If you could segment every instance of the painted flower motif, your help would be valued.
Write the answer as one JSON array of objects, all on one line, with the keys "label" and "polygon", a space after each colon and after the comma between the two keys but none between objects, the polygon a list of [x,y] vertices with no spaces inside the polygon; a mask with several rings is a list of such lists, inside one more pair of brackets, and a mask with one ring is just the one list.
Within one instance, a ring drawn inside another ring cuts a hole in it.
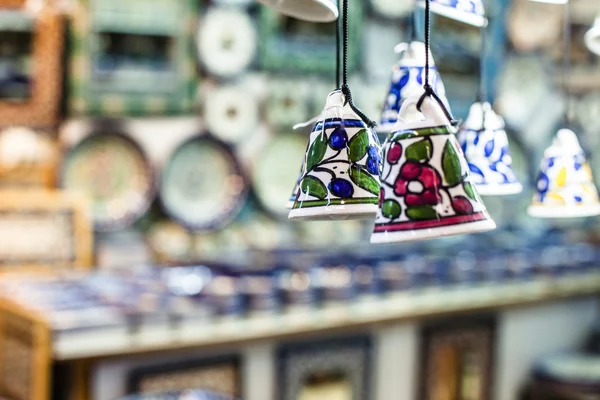
[{"label": "painted flower motif", "polygon": [[405,197],[405,203],[407,207],[429,205],[433,206],[441,203],[442,199],[440,192],[441,178],[438,172],[433,168],[425,164],[421,164],[415,161],[407,161],[402,167],[398,176],[394,184],[394,193],[400,197]]},{"label": "painted flower motif", "polygon": [[550,186],[550,182],[549,178],[545,173],[541,172],[540,173],[537,182],[537,190],[540,197],[540,201],[543,201],[545,196],[546,195],[548,191]]}]

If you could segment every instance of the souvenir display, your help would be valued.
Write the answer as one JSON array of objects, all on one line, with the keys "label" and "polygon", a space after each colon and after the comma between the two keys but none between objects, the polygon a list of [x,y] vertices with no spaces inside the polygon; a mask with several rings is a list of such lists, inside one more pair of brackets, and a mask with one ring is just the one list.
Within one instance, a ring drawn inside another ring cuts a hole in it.
[{"label": "souvenir display", "polygon": [[313,268],[311,274],[314,279],[313,283],[316,297],[319,303],[325,306],[333,304],[346,304],[353,299],[354,293],[354,288],[352,278],[352,272],[350,266],[342,262],[336,257],[336,262],[324,263],[324,265]]},{"label": "souvenir display", "polygon": [[236,400],[236,398],[229,395],[203,390],[187,389],[189,390],[180,391],[158,392],[146,394],[138,394],[125,397],[119,400]]},{"label": "souvenir display", "polygon": [[537,179],[536,192],[533,197],[532,203],[528,211],[531,216],[543,218],[567,218],[592,216],[600,214],[600,203],[597,190],[592,177],[592,172],[585,155],[574,132],[568,129],[560,129],[554,139],[552,145],[545,150],[540,166],[540,171]]},{"label": "souvenir display", "polygon": [[2,33],[2,47],[0,51],[0,66],[2,73],[0,80],[0,117],[1,125],[23,125],[31,127],[45,128],[56,125],[59,119],[60,101],[56,101],[61,97],[63,72],[62,55],[65,42],[64,18],[52,2],[44,2],[36,14],[29,13],[23,2],[19,4],[9,0],[1,0],[0,5],[0,29]]},{"label": "souvenir display", "polygon": [[278,386],[281,394],[279,398],[283,400],[308,400],[325,399],[356,400],[369,398],[369,392],[371,356],[371,346],[368,338],[359,337],[357,338],[332,340],[328,342],[289,345],[281,348],[278,355],[279,369]]},{"label": "souvenir display", "polygon": [[375,134],[347,103],[341,91],[334,91],[329,95],[323,112],[312,131],[305,158],[300,187],[293,207],[289,215],[289,219],[321,220],[326,219],[359,219],[372,218],[377,209],[377,196],[379,192],[379,170],[381,163],[379,141]]},{"label": "souvenir display", "polygon": [[189,229],[196,230],[203,230],[216,229],[229,223],[238,214],[245,202],[248,192],[246,180],[242,174],[241,168],[230,149],[223,143],[212,138],[199,136],[191,139],[181,145],[172,155],[163,172],[160,185],[160,198],[167,213],[173,218]]},{"label": "souvenir display", "polygon": [[530,0],[517,0],[512,2],[510,16],[507,20],[507,27],[508,35],[515,49],[521,52],[529,52],[542,49],[552,49],[560,39],[561,32],[562,8],[548,4],[535,3]]},{"label": "souvenir display", "polygon": [[330,22],[335,20],[339,17],[339,12],[336,0],[258,0],[262,3],[273,8],[281,13],[301,20],[315,22]]},{"label": "souvenir display", "polygon": [[[392,70],[392,74],[391,83],[381,117],[381,121],[377,129],[378,132],[387,133],[393,129],[398,119],[398,114],[403,102],[410,97],[421,93],[425,77],[425,44],[421,42],[413,42],[411,43],[402,43],[396,46],[395,52],[401,54],[401,58]],[[447,104],[448,102],[445,97],[445,89],[430,51],[429,54],[429,60],[430,66],[429,83],[434,89],[437,95]]]},{"label": "souvenir display", "polygon": [[204,120],[209,131],[226,142],[235,143],[241,142],[249,137],[253,134],[259,123],[259,102],[255,95],[243,87],[235,85],[223,85],[210,90],[206,92],[207,99],[204,105]]},{"label": "souvenir display", "polygon": [[65,155],[61,173],[61,185],[65,190],[82,194],[89,198],[92,203],[92,217],[95,229],[99,231],[109,231],[121,229],[132,224],[145,214],[154,198],[155,192],[154,175],[149,161],[140,147],[131,139],[125,135],[109,132],[91,134],[81,141]]},{"label": "souvenir display", "polygon": [[477,322],[465,321],[461,324],[458,320],[453,323],[432,325],[424,330],[422,339],[423,343],[423,367],[420,398],[427,400],[440,398],[440,396],[447,396],[453,398],[487,400],[492,398],[491,388],[493,384],[492,372],[495,329],[492,321]]},{"label": "souvenir display", "polygon": [[[289,71],[306,73],[335,74],[335,58],[331,55],[335,54],[335,35],[336,27],[334,23],[323,24],[307,22],[283,16],[265,6],[260,11],[260,22],[259,58],[260,65],[264,70],[282,72]],[[349,72],[355,72],[360,62],[360,42],[362,33],[363,17],[363,1],[355,2],[350,5],[348,22],[350,34],[348,47],[349,51],[347,59]],[[296,2],[301,0],[289,0],[289,2]]]},{"label": "souvenir display", "polygon": [[190,112],[193,108],[197,78],[192,47],[196,12],[196,2],[192,0],[91,0],[75,2],[71,34],[74,42],[69,57],[70,64],[69,81],[70,95],[68,105],[69,112],[78,115],[117,115],[178,114]]},{"label": "souvenir display", "polygon": [[77,196],[55,191],[27,190],[4,191],[0,192],[0,238],[0,272],[24,270],[41,270],[80,267],[90,267],[92,260],[92,234],[88,214],[89,210],[85,199]]},{"label": "souvenir display", "polygon": [[300,120],[305,120],[309,118],[309,96],[313,89],[309,83],[305,83],[294,81],[287,81],[286,80],[270,80],[268,84],[268,89],[266,111],[266,118],[268,123],[273,126],[283,129],[288,129],[294,125]]},{"label": "souvenir display", "polygon": [[284,309],[292,310],[312,308],[317,306],[317,301],[313,287],[313,277],[309,272],[301,270],[287,269],[276,271],[277,288]]},{"label": "souvenir display", "polygon": [[529,0],[531,1],[540,3],[557,4],[566,4],[570,1],[568,0]]},{"label": "souvenir display", "polygon": [[176,223],[169,221],[160,221],[152,226],[147,234],[147,240],[150,248],[154,254],[155,258],[162,261],[183,260],[189,253],[192,243],[192,239],[189,233],[183,227]]},{"label": "souvenir display", "polygon": [[390,134],[383,148],[384,163],[381,174],[381,193],[379,197],[379,209],[370,243],[389,243],[492,230],[496,225],[489,215],[477,191],[466,160],[455,135],[456,131],[438,103],[428,96],[423,99],[420,113],[417,109],[418,97],[413,97],[404,102],[394,133]]},{"label": "souvenir display", "polygon": [[276,275],[273,271],[257,271],[245,273],[242,277],[242,290],[244,298],[244,308],[249,316],[264,314],[273,314],[279,311],[281,303],[279,297]]},{"label": "souvenir display", "polygon": [[234,400],[233,396],[241,395],[241,375],[239,359],[235,357],[223,357],[214,359],[198,360],[189,360],[148,367],[143,367],[131,371],[129,378],[130,392],[138,393],[138,396],[164,392],[173,392],[185,390],[198,391],[198,397],[190,397],[189,399],[213,400],[214,393],[219,393],[219,397],[214,397],[215,400]]},{"label": "souvenir display", "polygon": [[304,153],[305,145],[305,138],[299,134],[281,134],[270,139],[270,142],[261,152],[255,163],[252,182],[257,196],[262,205],[270,214],[278,216],[286,216],[289,212],[286,206],[289,198],[289,183],[298,177],[298,168],[289,160],[297,160],[301,158]]},{"label": "souvenir display", "polygon": [[597,354],[580,352],[582,353],[568,353],[556,354],[544,357],[537,362],[533,370],[533,383],[532,394],[534,399],[546,400],[547,399],[563,399],[592,398],[600,393],[600,358]]},{"label": "souvenir display", "polygon": [[221,77],[231,77],[239,74],[248,68],[254,59],[258,40],[256,30],[249,14],[243,10],[226,7],[214,7],[207,11],[198,27],[197,40],[198,55],[200,62],[209,73]]},{"label": "souvenir display", "polygon": [[424,7],[427,1],[430,1],[431,11],[442,16],[449,18],[471,25],[481,27],[487,25],[487,20],[485,16],[485,12],[483,2],[482,0],[417,0],[417,5]]},{"label": "souvenir display", "polygon": [[376,13],[384,17],[391,18],[396,18],[403,17],[409,15],[413,12],[414,5],[412,0],[370,0],[371,6]]},{"label": "souvenir display", "polygon": [[504,130],[505,126],[503,119],[493,111],[490,104],[477,102],[471,106],[468,118],[458,133],[458,139],[467,160],[470,173],[480,195],[508,195],[522,192],[522,187],[512,167],[512,159],[509,149],[508,138]]},{"label": "souvenir display", "polygon": [[598,16],[592,26],[589,30],[585,35],[585,42],[587,47],[590,51],[596,55],[600,56],[600,16]]}]

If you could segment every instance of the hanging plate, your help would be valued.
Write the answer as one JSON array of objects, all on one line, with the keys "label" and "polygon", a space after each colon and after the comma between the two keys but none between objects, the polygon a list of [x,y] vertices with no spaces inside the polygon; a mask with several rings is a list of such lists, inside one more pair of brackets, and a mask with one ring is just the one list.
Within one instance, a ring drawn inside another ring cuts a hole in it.
[{"label": "hanging plate", "polygon": [[151,164],[139,146],[131,139],[125,135],[114,133],[96,133],[87,137],[77,144],[66,156],[62,167],[61,180],[61,186],[68,191],[79,192],[91,199],[92,203],[92,217],[96,231],[111,231],[128,227],[146,213],[155,195],[155,188]]},{"label": "hanging plate", "polygon": [[167,214],[189,229],[198,231],[216,229],[222,227],[234,219],[243,206],[248,194],[248,188],[240,167],[233,153],[225,143],[209,137],[195,137],[181,144],[171,156],[162,174],[160,186],[160,198]]},{"label": "hanging plate", "polygon": [[237,143],[251,135],[256,128],[259,122],[259,103],[253,94],[240,85],[224,85],[210,90],[207,94],[208,99],[205,103],[204,110],[204,116],[208,130],[226,142]]},{"label": "hanging plate", "polygon": [[286,218],[289,212],[286,206],[295,183],[298,179],[300,161],[304,156],[306,145],[306,136],[299,134],[280,134],[270,140],[266,148],[262,150],[254,168],[252,176],[252,182],[257,196],[263,207],[270,213],[279,217]]}]

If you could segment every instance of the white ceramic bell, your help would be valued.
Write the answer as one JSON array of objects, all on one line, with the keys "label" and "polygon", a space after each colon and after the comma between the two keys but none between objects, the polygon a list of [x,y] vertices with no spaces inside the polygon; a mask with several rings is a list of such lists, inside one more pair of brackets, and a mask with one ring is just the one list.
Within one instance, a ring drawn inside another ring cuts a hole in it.
[{"label": "white ceramic bell", "polygon": [[340,14],[337,5],[336,0],[257,0],[260,2],[275,9],[281,13],[298,19],[315,22],[330,22],[336,20]]},{"label": "white ceramic bell", "polygon": [[596,55],[600,56],[600,14],[596,19],[592,27],[588,31],[585,35],[585,42],[588,49]]},{"label": "white ceramic bell", "polygon": [[482,27],[487,25],[487,20],[485,16],[485,11],[482,0],[417,0],[417,6],[425,7],[427,1],[430,1],[430,8],[433,13],[471,25]]}]

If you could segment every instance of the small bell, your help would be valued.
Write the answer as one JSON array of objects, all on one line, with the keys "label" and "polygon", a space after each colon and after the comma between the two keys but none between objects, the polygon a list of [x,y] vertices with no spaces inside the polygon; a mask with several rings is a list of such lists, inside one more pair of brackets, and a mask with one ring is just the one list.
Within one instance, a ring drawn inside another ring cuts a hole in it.
[{"label": "small bell", "polygon": [[495,113],[490,104],[477,102],[472,105],[466,122],[459,131],[458,139],[467,160],[473,181],[480,195],[508,195],[520,193],[522,188],[512,167],[512,160],[509,150],[509,144],[503,119]]},{"label": "small bell", "polygon": [[[487,20],[485,16],[485,12],[482,0],[430,0],[430,10],[439,15],[474,26],[482,27],[487,25]],[[417,0],[417,5],[425,8],[427,0]]]},{"label": "small bell", "polygon": [[561,5],[562,4],[566,4],[570,1],[568,0],[529,0],[531,1],[540,3],[555,4]]},{"label": "small bell", "polygon": [[[391,85],[386,99],[381,117],[381,122],[376,130],[381,133],[388,133],[392,131],[398,118],[398,113],[404,100],[409,97],[416,94],[421,93],[425,78],[425,44],[422,42],[414,41],[411,43],[401,43],[394,48],[396,53],[401,54],[401,58],[392,70]],[[436,93],[448,107],[448,102],[445,96],[445,88],[442,81],[430,51],[429,58],[430,72],[429,76],[430,84]]]},{"label": "small bell", "polygon": [[545,150],[543,158],[541,162],[537,185],[532,204],[528,209],[528,213],[533,217],[548,218],[567,218],[592,216],[600,214],[600,204],[596,187],[594,183],[591,170],[575,133],[568,129],[560,129],[557,134],[551,146]]},{"label": "small bell", "polygon": [[340,14],[337,5],[336,0],[257,0],[261,3],[273,8],[283,14],[299,19],[312,22],[330,22],[336,20]]},{"label": "small bell", "polygon": [[600,56],[600,14],[596,19],[593,26],[588,31],[585,35],[585,42],[586,46],[590,51],[596,55]]},{"label": "small bell", "polygon": [[304,161],[300,186],[292,209],[289,214],[289,220],[373,219],[377,210],[379,187],[379,174],[381,163],[379,142],[375,133],[351,108],[340,89],[329,94],[323,113],[313,128]]},{"label": "small bell", "polygon": [[455,136],[455,129],[444,113],[442,107],[429,96],[424,98],[419,113],[417,106],[421,94],[406,100],[402,106],[397,126],[383,145],[383,166],[381,176],[381,190],[379,198],[379,207],[370,243],[388,243],[427,239],[445,236],[492,230],[497,226],[489,215],[476,189],[469,171],[467,162]]}]

